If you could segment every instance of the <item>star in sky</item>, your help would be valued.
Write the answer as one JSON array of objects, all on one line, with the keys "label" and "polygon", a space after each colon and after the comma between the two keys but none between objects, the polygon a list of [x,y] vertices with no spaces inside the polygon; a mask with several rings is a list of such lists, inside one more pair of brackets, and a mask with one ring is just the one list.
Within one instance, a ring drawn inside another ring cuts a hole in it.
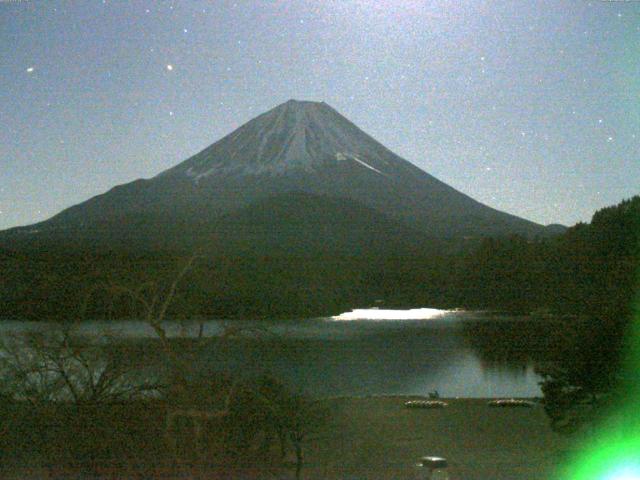
[{"label": "star in sky", "polygon": [[[157,1],[115,2],[73,2],[49,0],[37,19],[26,2],[9,2],[17,21],[0,33],[0,56],[0,103],[8,126],[0,135],[3,154],[0,184],[10,185],[11,212],[5,208],[0,228],[35,221],[22,185],[30,185],[28,194],[50,204],[43,217],[132,179],[153,176],[227,134],[234,127],[288,99],[324,100],[384,145],[455,188],[491,205],[542,223],[587,221],[594,210],[638,192],[638,106],[629,100],[638,96],[633,63],[626,59],[628,42],[639,34],[640,26],[630,21],[640,10],[640,2],[592,2],[592,6],[561,0],[543,11],[528,4],[498,7],[500,1],[418,2],[331,1],[265,2]],[[560,180],[561,171],[577,167],[576,182],[584,171],[590,174],[579,201],[553,209],[568,180]],[[96,150],[109,161],[109,174],[83,176],[80,189],[66,184],[86,162],[85,172],[97,172]],[[620,70],[615,87],[602,80],[614,64]],[[507,182],[520,196],[492,195]],[[52,139],[73,161],[47,148]],[[482,174],[472,184],[466,180],[475,165]],[[601,182],[602,199],[594,198],[594,183]],[[43,165],[51,166],[51,178],[43,178]],[[490,158],[496,162],[491,173],[484,172]],[[529,186],[535,182],[542,187],[527,196]],[[105,21],[92,32],[94,17]],[[186,133],[176,141],[174,132]],[[545,170],[532,167],[544,163]]]}]

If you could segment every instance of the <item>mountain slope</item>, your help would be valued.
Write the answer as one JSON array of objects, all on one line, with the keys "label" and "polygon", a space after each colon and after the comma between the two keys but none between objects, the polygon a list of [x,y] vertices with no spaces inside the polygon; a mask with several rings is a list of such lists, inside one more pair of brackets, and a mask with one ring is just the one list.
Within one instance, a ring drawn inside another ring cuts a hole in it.
[{"label": "mountain slope", "polygon": [[2,245],[14,249],[24,248],[41,250],[54,248],[59,251],[106,250],[148,252],[200,252],[210,256],[265,255],[312,256],[323,255],[374,256],[401,252],[407,254],[432,250],[440,243],[421,232],[354,201],[300,192],[291,192],[264,198],[233,212],[212,218],[170,218],[159,215],[148,215],[129,213],[93,221],[89,224],[69,224],[63,228],[23,229],[4,232]]},{"label": "mountain slope", "polygon": [[257,117],[191,158],[151,179],[139,180],[123,185],[63,211],[49,220],[25,229],[15,229],[9,234],[14,238],[24,235],[66,237],[93,237],[101,229],[105,235],[125,241],[129,235],[135,236],[141,222],[152,225],[198,226],[274,196],[288,195],[295,192],[354,202],[432,237],[441,239],[486,236],[518,233],[528,236],[545,235],[545,227],[483,205],[440,181],[391,152],[326,104],[291,100]]}]

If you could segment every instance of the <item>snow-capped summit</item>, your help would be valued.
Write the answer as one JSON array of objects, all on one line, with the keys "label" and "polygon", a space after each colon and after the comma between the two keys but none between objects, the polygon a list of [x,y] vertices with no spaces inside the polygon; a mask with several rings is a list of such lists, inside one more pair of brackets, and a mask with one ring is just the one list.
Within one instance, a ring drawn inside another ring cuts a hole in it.
[{"label": "snow-capped summit", "polygon": [[[354,221],[353,215],[371,219],[378,214],[393,222],[437,238],[461,238],[518,233],[529,236],[544,234],[544,227],[484,205],[447,185],[390,151],[324,102],[290,100],[260,115],[182,163],[150,179],[128,183],[66,210],[37,226],[40,231],[79,231],[97,225],[116,225],[125,232],[130,224],[135,229],[141,225],[154,224],[148,230],[152,236],[163,227],[179,225],[184,234],[195,236],[203,227],[242,210],[243,223],[250,222],[250,210],[269,213],[264,209],[278,209],[279,218],[293,217],[313,221],[314,215],[325,223],[329,218],[342,223]],[[335,202],[329,213],[326,206],[313,206],[328,200]],[[372,221],[389,226],[387,220]],[[304,214],[293,209],[304,206]],[[287,198],[291,203],[291,211],[287,211]],[[371,231],[381,227],[371,224]],[[276,219],[272,228],[278,229]]]},{"label": "snow-capped summit", "polygon": [[188,160],[168,171],[163,175],[186,175],[197,183],[207,177],[237,175],[282,175],[288,172],[297,171],[312,173],[320,169],[333,166],[338,162],[352,162],[379,174],[384,174],[386,162],[382,153],[385,149],[324,102],[300,101],[292,99],[259,116]]}]

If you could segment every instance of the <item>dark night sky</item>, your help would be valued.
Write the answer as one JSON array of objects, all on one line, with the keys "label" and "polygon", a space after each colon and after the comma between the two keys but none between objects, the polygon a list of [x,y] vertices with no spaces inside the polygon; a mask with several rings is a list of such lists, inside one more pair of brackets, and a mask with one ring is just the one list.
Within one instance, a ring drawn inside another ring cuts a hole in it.
[{"label": "dark night sky", "polygon": [[372,136],[403,157],[456,188],[489,205],[541,223],[587,221],[595,210],[640,192],[640,2],[610,1],[356,0],[245,1],[52,1],[1,1],[0,7],[0,229],[35,222],[121,183],[153,175],[180,162],[258,114],[290,98],[326,101]]}]

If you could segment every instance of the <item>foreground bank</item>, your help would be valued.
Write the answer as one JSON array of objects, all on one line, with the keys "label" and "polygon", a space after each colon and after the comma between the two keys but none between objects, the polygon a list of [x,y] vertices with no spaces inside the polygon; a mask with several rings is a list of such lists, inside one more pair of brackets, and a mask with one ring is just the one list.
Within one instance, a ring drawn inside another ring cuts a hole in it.
[{"label": "foreground bank", "polygon": [[[380,479],[416,478],[418,472],[415,465],[421,456],[432,455],[448,458],[450,479],[478,480],[483,479],[554,479],[553,472],[571,446],[571,439],[552,433],[542,407],[522,408],[490,408],[486,399],[456,399],[447,401],[448,407],[440,409],[406,409],[404,403],[408,397],[328,398],[319,402],[327,414],[326,422],[305,440],[302,478],[315,479],[341,478]],[[137,404],[112,406],[78,416],[84,420],[71,422],[63,412],[56,416],[57,422],[45,426],[32,417],[21,425],[5,426],[2,440],[3,458],[3,478],[74,478],[81,473],[90,478],[295,478],[293,458],[275,462],[257,452],[241,463],[230,464],[217,457],[213,447],[204,463],[186,461],[176,464],[164,444],[165,410],[160,404]],[[184,447],[189,441],[189,424],[181,424],[177,439]],[[210,428],[206,436],[215,445],[215,429]],[[59,442],[58,452],[52,451]]]}]

